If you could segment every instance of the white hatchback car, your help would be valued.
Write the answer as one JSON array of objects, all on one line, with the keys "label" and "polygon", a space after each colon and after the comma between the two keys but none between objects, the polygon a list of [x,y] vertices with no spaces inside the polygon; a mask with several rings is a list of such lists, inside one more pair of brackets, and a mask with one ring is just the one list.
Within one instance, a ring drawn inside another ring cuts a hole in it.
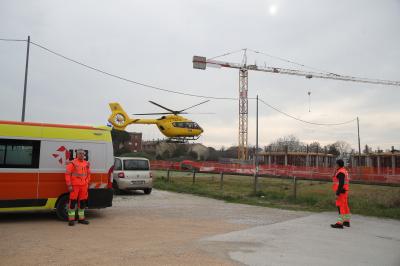
[{"label": "white hatchback car", "polygon": [[150,170],[150,164],[148,159],[139,157],[115,157],[114,165],[113,178],[113,188],[117,190],[143,190],[145,194],[150,194],[152,190],[152,174]]}]

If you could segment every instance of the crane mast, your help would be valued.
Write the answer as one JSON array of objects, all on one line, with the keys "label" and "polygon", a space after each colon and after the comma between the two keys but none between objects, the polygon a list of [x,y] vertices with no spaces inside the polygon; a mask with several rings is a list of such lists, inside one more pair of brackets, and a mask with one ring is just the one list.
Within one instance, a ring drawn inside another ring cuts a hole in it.
[{"label": "crane mast", "polygon": [[246,160],[248,157],[248,70],[245,68],[241,68],[239,71],[239,133],[238,137],[239,141],[238,150],[238,160]]},{"label": "crane mast", "polygon": [[375,79],[364,78],[341,75],[333,73],[326,73],[296,70],[283,68],[253,65],[247,65],[246,54],[246,48],[245,50],[243,63],[235,63],[209,59],[207,61],[206,57],[198,56],[193,56],[193,68],[204,70],[208,67],[219,68],[230,68],[239,69],[239,136],[238,155],[238,159],[245,160],[248,158],[247,144],[248,142],[248,71],[250,70],[270,73],[303,76],[308,79],[315,78],[338,80],[383,85],[400,86],[400,81],[395,81]]}]

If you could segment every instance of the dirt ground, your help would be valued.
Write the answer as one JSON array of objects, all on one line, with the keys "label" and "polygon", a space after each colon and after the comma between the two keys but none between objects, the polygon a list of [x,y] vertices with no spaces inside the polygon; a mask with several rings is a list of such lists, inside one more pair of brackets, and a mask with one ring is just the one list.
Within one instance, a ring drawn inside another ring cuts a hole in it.
[{"label": "dirt ground", "polygon": [[130,194],[115,196],[113,203],[113,207],[99,210],[89,210],[87,217],[91,222],[90,226],[78,224],[71,228],[64,222],[58,221],[53,213],[28,213],[0,214],[0,265],[186,265],[239,265],[231,260],[227,253],[232,248],[228,245],[219,245],[207,246],[207,242],[200,240],[207,237],[239,230],[255,226],[272,224],[309,215],[305,212],[298,212],[228,203],[211,199],[182,194],[153,190],[152,195],[145,195],[138,192]]}]

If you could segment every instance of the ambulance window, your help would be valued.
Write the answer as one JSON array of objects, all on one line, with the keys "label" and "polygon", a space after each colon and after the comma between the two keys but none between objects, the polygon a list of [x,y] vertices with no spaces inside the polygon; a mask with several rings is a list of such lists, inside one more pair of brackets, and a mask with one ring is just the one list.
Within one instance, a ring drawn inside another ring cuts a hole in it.
[{"label": "ambulance window", "polygon": [[33,146],[29,145],[7,145],[6,152],[7,156],[6,157],[5,163],[7,164],[14,165],[28,165],[32,164],[33,148]]},{"label": "ambulance window", "polygon": [[114,166],[114,170],[122,170],[122,164],[120,159],[115,159]]},{"label": "ambulance window", "polygon": [[40,141],[20,140],[6,140],[2,139],[4,140],[0,140],[0,161],[3,163],[0,163],[0,167],[7,168],[39,168]]},{"label": "ambulance window", "polygon": [[0,165],[4,164],[5,154],[5,145],[0,145]]}]

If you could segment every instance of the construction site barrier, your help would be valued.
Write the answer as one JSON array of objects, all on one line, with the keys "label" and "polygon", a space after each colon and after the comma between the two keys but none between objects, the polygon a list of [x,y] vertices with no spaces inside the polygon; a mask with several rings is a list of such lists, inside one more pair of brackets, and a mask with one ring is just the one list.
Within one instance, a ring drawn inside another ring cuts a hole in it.
[{"label": "construction site barrier", "polygon": [[[151,161],[151,170],[161,170],[192,171],[208,173],[223,173],[228,174],[251,175],[255,175],[255,169],[254,165],[248,164],[230,164],[215,162],[201,162],[185,160],[180,162],[166,161],[156,160],[158,161]],[[322,180],[331,181],[335,172],[335,168],[325,167],[314,167],[286,165],[263,165],[258,165],[258,170],[257,175],[263,176],[282,177],[295,177],[299,179]],[[352,167],[348,168],[350,179],[350,181],[357,183],[384,184],[388,185],[393,184],[400,185],[400,168],[378,168],[380,169],[369,167]]]}]

